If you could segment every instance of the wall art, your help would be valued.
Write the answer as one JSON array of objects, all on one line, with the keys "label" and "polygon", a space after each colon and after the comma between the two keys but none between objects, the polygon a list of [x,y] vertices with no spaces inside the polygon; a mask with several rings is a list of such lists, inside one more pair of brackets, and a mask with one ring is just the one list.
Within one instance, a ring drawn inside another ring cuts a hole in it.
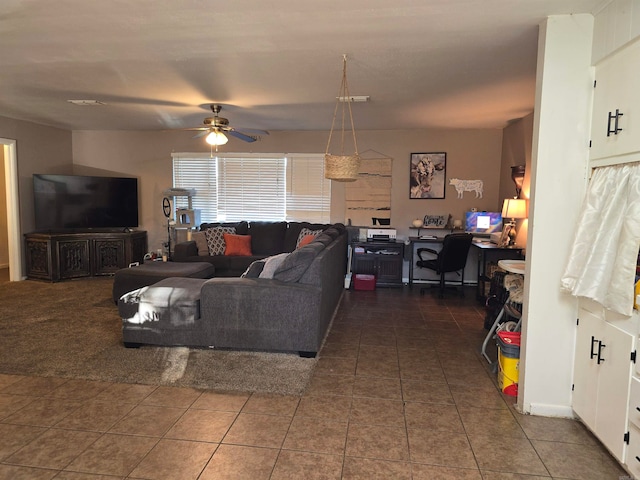
[{"label": "wall art", "polygon": [[410,199],[445,199],[446,160],[446,152],[434,152],[432,153],[411,153],[410,162]]}]

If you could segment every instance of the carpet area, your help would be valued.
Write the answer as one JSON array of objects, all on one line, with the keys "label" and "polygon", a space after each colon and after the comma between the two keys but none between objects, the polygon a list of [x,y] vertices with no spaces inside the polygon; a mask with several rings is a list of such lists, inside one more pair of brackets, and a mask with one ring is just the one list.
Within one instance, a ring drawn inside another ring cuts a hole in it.
[{"label": "carpet area", "polygon": [[204,389],[298,395],[304,393],[312,375],[317,359],[302,358],[295,354],[194,349],[183,347],[144,347],[129,350],[122,345],[121,320],[110,296],[114,278],[106,277],[51,283],[27,280],[20,282],[1,282],[0,287],[0,373],[60,377],[143,384],[184,386]]}]

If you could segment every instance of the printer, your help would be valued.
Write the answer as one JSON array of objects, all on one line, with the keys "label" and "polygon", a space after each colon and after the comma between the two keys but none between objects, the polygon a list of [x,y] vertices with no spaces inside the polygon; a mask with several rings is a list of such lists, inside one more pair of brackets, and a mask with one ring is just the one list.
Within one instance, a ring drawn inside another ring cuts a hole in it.
[{"label": "printer", "polygon": [[396,241],[397,232],[395,228],[368,228],[367,231],[367,241]]}]

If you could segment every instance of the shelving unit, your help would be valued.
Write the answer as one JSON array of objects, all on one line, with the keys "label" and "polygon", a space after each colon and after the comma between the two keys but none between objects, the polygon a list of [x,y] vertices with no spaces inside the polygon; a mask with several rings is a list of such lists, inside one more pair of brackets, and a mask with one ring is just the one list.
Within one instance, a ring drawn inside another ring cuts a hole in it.
[{"label": "shelving unit", "polygon": [[376,287],[398,287],[403,285],[402,279],[404,243],[395,242],[357,242],[352,244],[352,274],[370,274],[376,276]]},{"label": "shelving unit", "polygon": [[[173,246],[180,241],[191,240],[191,232],[201,224],[201,211],[193,208],[193,197],[196,192],[194,189],[170,188],[163,192],[164,197],[169,197],[173,199],[172,205],[175,207],[175,197],[187,197],[187,208],[175,208],[167,219],[168,223],[168,240],[171,256],[173,253]],[[178,238],[180,232],[185,233]]]},{"label": "shelving unit", "polygon": [[39,279],[54,282],[68,279],[108,275],[114,274],[117,270],[128,267],[132,263],[137,262],[142,263],[147,249],[147,231],[121,232],[106,232],[71,232],[67,233],[39,232],[25,234],[25,245],[27,277],[31,279]]}]

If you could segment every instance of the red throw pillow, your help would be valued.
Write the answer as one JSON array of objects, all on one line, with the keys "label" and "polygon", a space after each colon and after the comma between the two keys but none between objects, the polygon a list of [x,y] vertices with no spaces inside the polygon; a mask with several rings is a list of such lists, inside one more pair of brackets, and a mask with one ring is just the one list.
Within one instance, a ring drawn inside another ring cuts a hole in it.
[{"label": "red throw pillow", "polygon": [[240,235],[230,234],[224,233],[223,235],[226,247],[224,255],[248,256],[252,256],[251,245],[251,235]]},{"label": "red throw pillow", "polygon": [[303,247],[313,241],[316,237],[316,235],[305,235],[299,242],[297,248]]}]

